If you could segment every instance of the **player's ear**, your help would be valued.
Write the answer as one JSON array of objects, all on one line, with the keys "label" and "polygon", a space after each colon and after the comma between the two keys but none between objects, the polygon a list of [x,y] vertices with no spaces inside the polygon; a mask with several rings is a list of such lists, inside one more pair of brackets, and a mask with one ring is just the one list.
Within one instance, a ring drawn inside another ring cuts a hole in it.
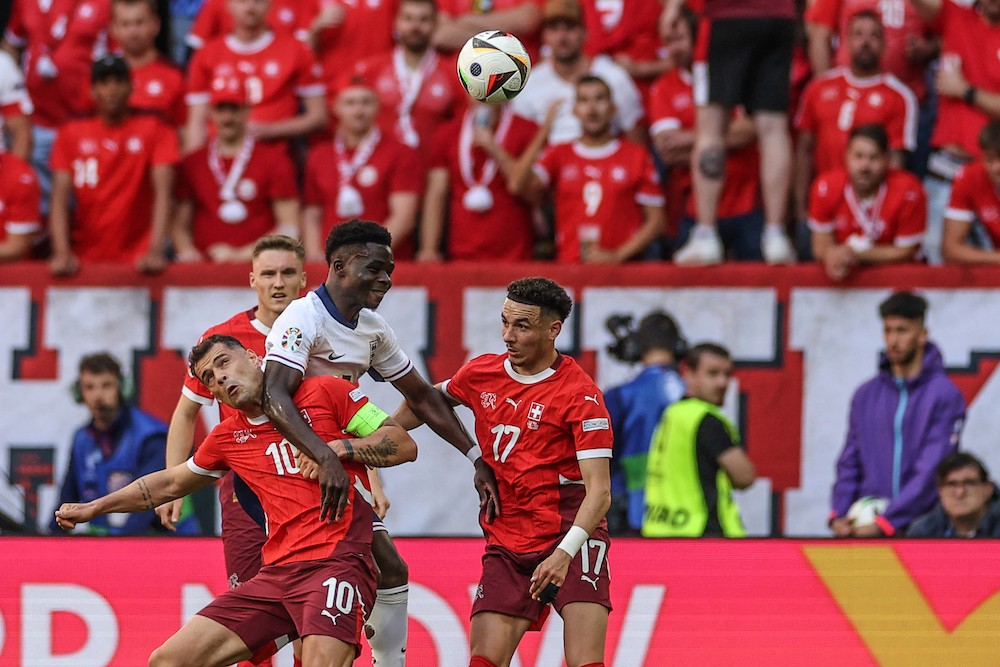
[{"label": "player's ear", "polygon": [[261,367],[261,360],[259,356],[252,349],[246,348],[245,351],[247,358],[250,362],[252,364],[257,367]]},{"label": "player's ear", "polygon": [[549,339],[554,341],[558,336],[561,331],[563,323],[559,319],[553,318],[548,327],[548,331]]}]

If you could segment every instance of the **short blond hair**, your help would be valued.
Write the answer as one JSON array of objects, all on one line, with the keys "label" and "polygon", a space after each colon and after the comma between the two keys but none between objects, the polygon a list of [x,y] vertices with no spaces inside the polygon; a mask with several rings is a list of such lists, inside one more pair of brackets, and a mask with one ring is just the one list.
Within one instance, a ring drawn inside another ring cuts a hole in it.
[{"label": "short blond hair", "polygon": [[279,234],[274,234],[261,237],[255,243],[252,250],[252,259],[256,259],[262,252],[269,250],[281,250],[293,252],[300,261],[304,261],[305,251],[303,244],[298,240],[288,236]]}]

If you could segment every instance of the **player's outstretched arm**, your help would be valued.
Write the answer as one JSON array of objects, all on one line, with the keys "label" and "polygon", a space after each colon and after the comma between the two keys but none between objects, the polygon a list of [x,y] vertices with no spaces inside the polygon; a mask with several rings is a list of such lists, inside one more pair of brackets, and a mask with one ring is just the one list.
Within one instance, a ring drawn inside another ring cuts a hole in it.
[{"label": "player's outstretched arm", "polygon": [[87,503],[63,503],[55,513],[56,523],[65,530],[71,530],[79,523],[87,522],[97,516],[111,513],[128,512],[138,512],[150,510],[166,502],[183,497],[213,483],[215,478],[193,472],[185,462],[169,469],[158,471],[142,477],[122,489]]},{"label": "player's outstretched arm", "polygon": [[[190,456],[193,444],[197,415],[202,405],[181,394],[171,419],[167,436],[165,459],[167,470],[182,463]],[[160,505],[156,509],[156,513],[163,526],[170,530],[176,530],[176,524],[180,519],[182,511],[183,500],[177,499]]]}]

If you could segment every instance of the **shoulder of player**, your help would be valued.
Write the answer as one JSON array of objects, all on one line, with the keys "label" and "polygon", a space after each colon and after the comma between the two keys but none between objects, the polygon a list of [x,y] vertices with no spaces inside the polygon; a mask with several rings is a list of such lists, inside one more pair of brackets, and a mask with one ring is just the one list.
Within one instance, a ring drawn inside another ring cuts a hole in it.
[{"label": "shoulder of player", "polygon": [[922,183],[916,176],[906,170],[898,169],[889,169],[887,176],[887,188],[900,191],[909,190],[922,189]]},{"label": "shoulder of player", "polygon": [[[0,177],[5,180],[16,181],[26,184],[30,182],[38,181],[34,170],[29,164],[13,153],[5,152],[0,154]],[[27,180],[23,177],[29,177]]]},{"label": "shoulder of player", "polygon": [[350,382],[340,377],[329,375],[320,375],[305,378],[300,385],[295,395],[297,397],[308,397],[320,392],[332,390],[346,394],[350,393],[356,389],[361,390]]},{"label": "shoulder of player", "polygon": [[231,336],[238,339],[242,344],[246,345],[244,338],[253,318],[254,308],[237,313],[225,321],[211,327],[204,332],[199,340],[202,340],[212,335],[218,334]]},{"label": "shoulder of player", "polygon": [[848,175],[845,168],[838,168],[824,172],[816,178],[815,187],[821,190],[824,188],[828,190],[831,195],[841,196],[848,181]]}]

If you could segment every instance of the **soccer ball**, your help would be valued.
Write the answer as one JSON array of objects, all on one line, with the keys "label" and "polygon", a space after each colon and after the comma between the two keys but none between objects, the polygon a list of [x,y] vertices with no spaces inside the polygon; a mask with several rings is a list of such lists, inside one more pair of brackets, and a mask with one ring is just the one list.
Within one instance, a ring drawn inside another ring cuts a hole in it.
[{"label": "soccer ball", "polygon": [[877,516],[882,515],[888,506],[889,502],[887,498],[871,496],[867,496],[859,499],[852,504],[848,510],[846,517],[854,527],[870,525],[874,523]]},{"label": "soccer ball", "polygon": [[518,38],[511,34],[500,30],[492,30],[479,33],[468,40],[459,53],[457,63],[458,77],[466,91],[476,100],[489,103],[503,103],[515,97],[525,87],[531,68],[530,58],[525,48]]}]

